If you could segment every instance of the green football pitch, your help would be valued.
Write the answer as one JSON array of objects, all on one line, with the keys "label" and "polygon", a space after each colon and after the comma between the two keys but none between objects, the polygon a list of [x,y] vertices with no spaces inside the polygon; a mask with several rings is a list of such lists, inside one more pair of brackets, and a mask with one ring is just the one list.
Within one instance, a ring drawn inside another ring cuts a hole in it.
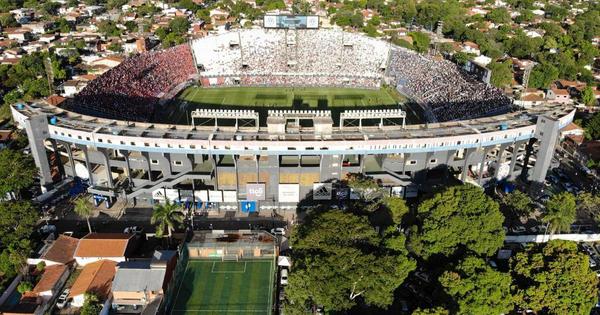
[{"label": "green football pitch", "polygon": [[216,260],[194,260],[190,259],[183,274],[182,281],[177,290],[171,315],[192,314],[271,314],[275,267],[273,260],[226,261]]},{"label": "green football pitch", "polygon": [[283,88],[249,87],[217,88],[212,89],[197,87],[190,87],[181,93],[179,98],[190,103],[219,106],[219,105],[249,107],[275,107],[288,108],[297,107],[312,108],[349,107],[386,106],[395,105],[400,101],[396,95],[383,88],[378,90],[364,89],[334,88]]},{"label": "green football pitch", "polygon": [[402,104],[406,102],[405,98],[396,92],[387,88],[375,89],[327,88],[245,87],[207,88],[193,86],[186,89],[176,97],[175,101],[155,113],[156,120],[160,122],[189,124],[189,112],[198,108],[229,109],[248,109],[255,110],[262,114],[271,109],[331,110],[335,117],[340,111],[350,109],[385,109],[398,108],[398,104]]}]

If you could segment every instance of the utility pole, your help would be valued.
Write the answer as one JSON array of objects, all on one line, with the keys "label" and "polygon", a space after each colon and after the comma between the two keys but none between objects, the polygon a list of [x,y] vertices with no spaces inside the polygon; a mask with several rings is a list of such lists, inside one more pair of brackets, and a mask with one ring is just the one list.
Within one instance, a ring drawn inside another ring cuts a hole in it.
[{"label": "utility pole", "polygon": [[47,57],[42,60],[44,60],[44,64],[45,70],[47,77],[47,81],[50,95],[54,93],[54,76],[52,66],[52,64],[49,53]]}]

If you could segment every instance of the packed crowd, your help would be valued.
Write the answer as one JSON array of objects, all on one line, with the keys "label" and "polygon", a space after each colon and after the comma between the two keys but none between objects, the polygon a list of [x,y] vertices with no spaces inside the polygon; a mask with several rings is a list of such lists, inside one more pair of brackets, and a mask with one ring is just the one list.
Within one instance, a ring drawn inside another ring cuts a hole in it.
[{"label": "packed crowd", "polygon": [[288,75],[292,74],[308,76],[353,76],[357,74],[368,76],[382,76],[390,47],[385,42],[361,35],[326,29],[288,31],[284,30],[250,29],[201,38],[193,41],[191,45],[197,62],[202,70],[202,74],[207,76],[258,75]]},{"label": "packed crowd", "polygon": [[511,100],[500,90],[481,82],[461,71],[457,65],[447,60],[435,60],[401,48],[397,48],[392,50],[388,75],[394,79],[400,92],[420,102],[422,106],[432,114],[433,120],[446,121],[475,118],[507,112],[511,105]]},{"label": "packed crowd", "polygon": [[160,51],[144,53],[128,58],[118,65],[87,85],[77,96],[71,106],[73,110],[84,114],[88,113],[110,118],[117,117],[124,119],[145,121],[150,119],[154,111],[155,105],[163,95],[175,87],[194,77],[197,72],[190,49],[188,45],[180,45],[172,48]]},{"label": "packed crowd", "polygon": [[244,75],[240,76],[231,76],[205,77],[201,80],[202,86],[234,86],[238,85],[243,86],[275,86],[318,87],[327,86],[334,87],[349,87],[353,88],[358,87],[375,89],[380,87],[381,78],[377,77],[357,76],[319,76],[297,75]]}]

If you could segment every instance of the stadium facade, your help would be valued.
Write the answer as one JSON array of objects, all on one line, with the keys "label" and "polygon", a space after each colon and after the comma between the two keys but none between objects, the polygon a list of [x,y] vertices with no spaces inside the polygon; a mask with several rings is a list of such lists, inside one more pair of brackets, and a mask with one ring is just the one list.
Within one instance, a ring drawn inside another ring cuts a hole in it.
[{"label": "stadium facade", "polygon": [[[378,179],[394,193],[410,197],[422,184],[451,177],[480,184],[521,176],[535,182],[543,182],[551,162],[560,130],[572,121],[575,111],[571,108],[548,104],[525,110],[512,108],[511,101],[498,91],[461,73],[455,65],[411,52],[384,42],[354,34],[325,30],[266,30],[260,29],[207,37],[169,50],[130,58],[91,83],[76,97],[58,108],[41,101],[12,107],[13,118],[27,133],[35,162],[40,170],[42,184],[48,189],[61,178],[76,176],[89,180],[89,191],[99,200],[123,199],[140,203],[152,203],[167,198],[184,202],[196,202],[196,206],[239,208],[248,211],[271,208],[294,209],[301,200],[326,200],[344,197],[343,190],[334,191],[336,183],[350,173],[365,173]],[[329,110],[272,110],[268,111],[203,109],[190,113],[193,118],[214,121],[211,126],[163,124],[153,122],[152,113],[190,83],[205,86],[330,86],[378,88],[386,83],[415,101],[427,120],[424,124],[386,123],[405,119],[404,110],[345,110],[337,120]],[[339,50],[337,57],[315,52],[315,45],[323,45],[323,51]],[[156,60],[174,60],[166,64]]]}]

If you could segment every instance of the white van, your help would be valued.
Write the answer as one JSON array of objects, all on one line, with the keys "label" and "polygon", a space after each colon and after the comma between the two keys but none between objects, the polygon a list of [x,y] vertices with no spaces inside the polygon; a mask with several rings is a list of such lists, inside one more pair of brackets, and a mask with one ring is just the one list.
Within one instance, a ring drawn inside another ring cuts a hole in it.
[{"label": "white van", "polygon": [[286,286],[288,283],[288,270],[286,269],[282,269],[280,273],[280,283],[282,286]]}]

